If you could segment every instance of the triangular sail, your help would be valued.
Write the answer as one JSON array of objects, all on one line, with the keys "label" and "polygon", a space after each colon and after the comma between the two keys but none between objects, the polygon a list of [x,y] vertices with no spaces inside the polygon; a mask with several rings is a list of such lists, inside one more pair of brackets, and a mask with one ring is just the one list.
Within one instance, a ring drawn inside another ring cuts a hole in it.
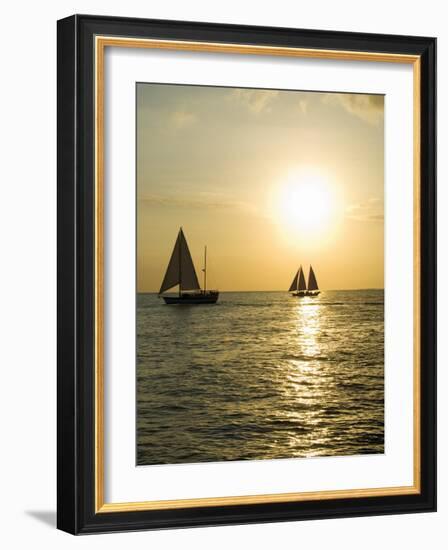
[{"label": "triangular sail", "polygon": [[195,270],[185,237],[181,228],[180,230],[162,283],[159,294],[179,284],[181,290],[195,290],[200,288],[199,282]]},{"label": "triangular sail", "polygon": [[299,272],[299,277],[297,289],[298,291],[302,291],[306,290],[306,284],[304,275],[302,267],[300,267]]},{"label": "triangular sail", "polygon": [[310,269],[308,281],[308,289],[309,291],[313,291],[318,290],[318,286],[317,282],[312,266],[310,266]]},{"label": "triangular sail", "polygon": [[179,232],[164,278],[162,284],[160,288],[159,293],[160,294],[169,289],[179,284],[180,282],[180,239],[181,233]]},{"label": "triangular sail", "polygon": [[181,290],[196,290],[200,289],[200,285],[197,276],[192,259],[185,237],[181,228],[180,232],[181,246]]},{"label": "triangular sail", "polygon": [[298,278],[299,274],[299,269],[296,273],[294,278],[288,291],[289,292],[296,291],[297,289]]}]

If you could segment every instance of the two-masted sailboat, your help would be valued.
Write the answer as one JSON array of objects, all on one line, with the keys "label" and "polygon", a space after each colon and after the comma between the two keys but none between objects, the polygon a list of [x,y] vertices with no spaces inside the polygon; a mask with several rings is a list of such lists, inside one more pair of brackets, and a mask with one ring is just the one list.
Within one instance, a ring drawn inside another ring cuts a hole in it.
[{"label": "two-masted sailboat", "polygon": [[207,249],[205,246],[204,259],[204,288],[201,290],[195,269],[185,236],[181,227],[180,228],[168,266],[159,292],[159,296],[166,291],[178,285],[178,295],[164,295],[163,298],[166,304],[183,304],[187,305],[198,304],[216,304],[220,293],[216,290],[206,290],[207,278]]},{"label": "two-masted sailboat", "polygon": [[289,289],[293,296],[297,297],[301,297],[308,296],[313,297],[317,296],[320,292],[315,274],[311,265],[310,266],[308,281],[306,285],[304,273],[301,265],[300,266],[293,280]]}]

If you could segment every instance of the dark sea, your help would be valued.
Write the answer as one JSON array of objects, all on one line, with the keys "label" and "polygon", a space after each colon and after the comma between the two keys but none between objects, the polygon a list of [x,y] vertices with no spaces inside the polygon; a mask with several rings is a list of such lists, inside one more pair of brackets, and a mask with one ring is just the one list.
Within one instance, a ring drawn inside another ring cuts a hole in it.
[{"label": "dark sea", "polygon": [[137,464],[143,465],[371,454],[384,453],[384,290],[357,290],[353,291],[326,291],[314,298],[295,298],[284,292],[223,292],[217,305],[184,306],[168,306],[154,294],[139,294],[137,298]]}]

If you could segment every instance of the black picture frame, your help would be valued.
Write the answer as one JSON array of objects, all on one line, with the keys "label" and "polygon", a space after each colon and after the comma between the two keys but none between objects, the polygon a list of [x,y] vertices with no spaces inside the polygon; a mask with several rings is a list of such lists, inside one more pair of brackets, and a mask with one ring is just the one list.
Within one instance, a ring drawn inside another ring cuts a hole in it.
[{"label": "black picture frame", "polygon": [[[77,15],[58,21],[58,88],[57,92],[58,136],[58,385],[57,415],[58,421],[57,528],[74,534],[181,527],[223,525],[436,511],[436,171],[436,38],[263,27]],[[95,149],[94,40],[97,35],[298,48],[355,52],[379,52],[400,55],[412,55],[420,57],[420,239],[420,381],[420,451],[421,467],[420,490],[418,494],[374,496],[321,500],[211,506],[155,510],[118,511],[97,513],[95,506],[95,311]]]}]

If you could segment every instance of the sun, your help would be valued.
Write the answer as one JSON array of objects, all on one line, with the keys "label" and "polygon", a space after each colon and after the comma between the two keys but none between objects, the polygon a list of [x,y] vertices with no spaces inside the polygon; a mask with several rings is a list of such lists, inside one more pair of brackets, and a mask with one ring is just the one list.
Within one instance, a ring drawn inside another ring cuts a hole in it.
[{"label": "sun", "polygon": [[313,170],[303,170],[292,174],[278,187],[276,210],[276,216],[281,225],[288,231],[300,232],[301,237],[320,234],[328,230],[334,218],[336,201],[331,183],[325,175]]}]

